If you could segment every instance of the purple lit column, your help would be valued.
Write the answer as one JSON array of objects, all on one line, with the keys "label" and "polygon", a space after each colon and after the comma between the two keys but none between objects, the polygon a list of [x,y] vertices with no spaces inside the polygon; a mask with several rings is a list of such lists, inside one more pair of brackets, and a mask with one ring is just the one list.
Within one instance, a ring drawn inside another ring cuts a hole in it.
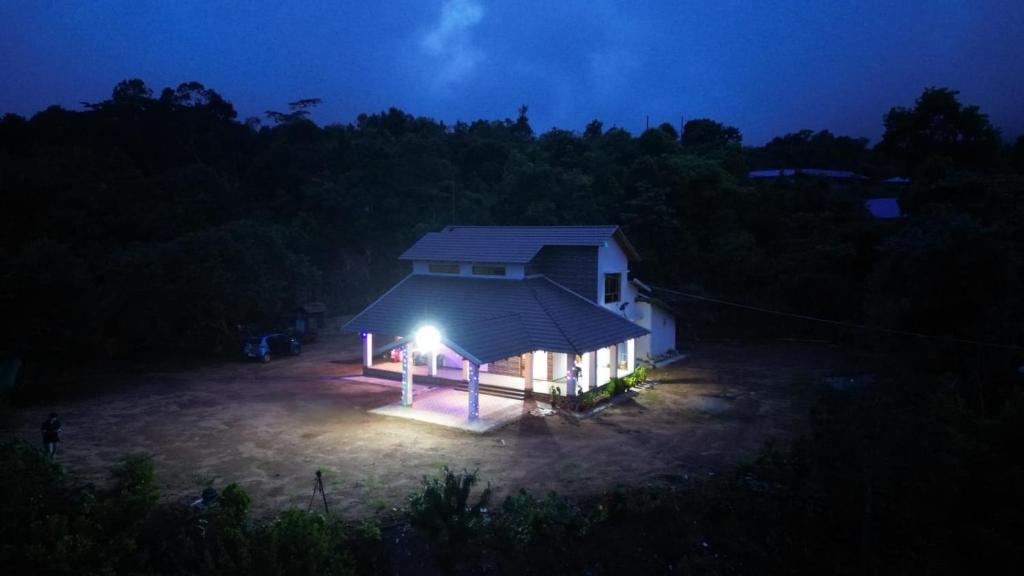
[{"label": "purple lit column", "polygon": [[402,402],[403,406],[411,406],[413,401],[413,370],[412,363],[410,358],[411,354],[410,346],[407,344],[401,347],[402,381]]},{"label": "purple lit column", "polygon": [[468,364],[468,420],[472,422],[477,420],[479,416],[479,365],[470,361]]},{"label": "purple lit column", "polygon": [[363,345],[364,349],[363,358],[363,366],[367,368],[372,367],[373,347],[373,333],[365,332],[362,334],[363,338]]}]

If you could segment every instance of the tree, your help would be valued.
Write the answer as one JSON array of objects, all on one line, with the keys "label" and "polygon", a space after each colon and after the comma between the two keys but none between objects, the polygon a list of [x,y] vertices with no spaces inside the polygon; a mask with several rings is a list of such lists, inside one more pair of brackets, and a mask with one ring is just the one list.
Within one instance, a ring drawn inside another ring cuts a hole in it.
[{"label": "tree", "polygon": [[148,88],[143,80],[136,78],[120,81],[113,90],[112,95],[112,101],[120,103],[136,103],[152,98],[152,90]]},{"label": "tree", "polygon": [[732,144],[738,145],[742,143],[742,135],[738,128],[725,125],[710,119],[694,119],[685,123],[681,140],[684,147],[693,148],[715,148],[722,147]]},{"label": "tree", "polygon": [[1000,148],[1000,132],[992,126],[986,114],[981,113],[977,105],[964,106],[958,99],[959,91],[935,87],[925,89],[912,108],[894,107],[884,117],[885,132],[876,150],[882,160],[896,170],[908,175],[934,178],[940,176],[947,170],[985,170],[993,165]]}]

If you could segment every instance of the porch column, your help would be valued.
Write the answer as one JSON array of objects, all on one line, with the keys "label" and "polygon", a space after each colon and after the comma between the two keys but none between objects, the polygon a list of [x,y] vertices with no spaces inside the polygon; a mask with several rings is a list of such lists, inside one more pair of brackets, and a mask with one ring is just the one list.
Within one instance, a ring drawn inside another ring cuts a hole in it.
[{"label": "porch column", "polygon": [[372,333],[366,332],[363,335],[363,365],[366,369],[372,367],[373,347],[373,337]]},{"label": "porch column", "polygon": [[532,395],[533,389],[533,370],[534,352],[531,351],[526,354],[524,358],[524,364],[523,368],[524,374],[524,392],[528,395]]},{"label": "porch column", "polygon": [[618,344],[614,344],[609,347],[609,360],[610,378],[617,378],[618,370]]},{"label": "porch column", "polygon": [[575,353],[566,353],[566,391],[565,393],[567,397],[573,397],[577,395],[576,387],[577,383],[575,359]]},{"label": "porch column", "polygon": [[635,369],[635,339],[629,339],[627,342],[627,373],[632,373]]},{"label": "porch column", "polygon": [[468,419],[470,422],[478,420],[479,415],[479,365],[472,363],[468,363],[468,376],[467,380],[468,396]]},{"label": "porch column", "polygon": [[402,406],[411,406],[413,401],[413,369],[412,352],[409,344],[401,346],[402,382]]},{"label": "porch column", "polygon": [[462,379],[468,382],[469,376],[469,360],[462,360]]},{"label": "porch column", "polygon": [[429,356],[429,372],[428,372],[430,376],[437,376],[437,350],[431,350]]},{"label": "porch column", "polygon": [[595,390],[598,385],[598,375],[597,350],[594,350],[585,355],[585,360],[587,363],[588,375],[587,390]]}]

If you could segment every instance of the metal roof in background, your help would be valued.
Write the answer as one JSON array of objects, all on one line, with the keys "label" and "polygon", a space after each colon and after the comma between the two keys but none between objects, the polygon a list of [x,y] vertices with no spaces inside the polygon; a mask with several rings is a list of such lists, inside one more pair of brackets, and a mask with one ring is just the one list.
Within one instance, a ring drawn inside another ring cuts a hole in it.
[{"label": "metal roof in background", "polygon": [[897,197],[890,197],[888,198],[881,198],[869,199],[865,201],[865,205],[870,214],[875,218],[882,219],[892,219],[899,218],[903,216]]},{"label": "metal roof in background", "polygon": [[471,356],[470,360],[486,363],[536,350],[581,354],[648,334],[646,329],[542,277],[513,280],[488,279],[459,276],[410,275],[345,325],[342,330],[401,336],[412,335],[421,326],[429,324],[438,328],[443,338]]},{"label": "metal roof in background", "polygon": [[792,177],[799,174],[844,180],[869,180],[864,176],[851,171],[805,168],[783,168],[778,169],[750,171],[748,174],[748,179],[760,179],[786,177]]},{"label": "metal roof in background", "polygon": [[613,238],[618,241],[629,258],[635,261],[641,258],[617,225],[592,226],[448,226],[439,232],[426,234],[398,258],[402,260],[524,264],[530,262],[544,246],[601,246]]}]

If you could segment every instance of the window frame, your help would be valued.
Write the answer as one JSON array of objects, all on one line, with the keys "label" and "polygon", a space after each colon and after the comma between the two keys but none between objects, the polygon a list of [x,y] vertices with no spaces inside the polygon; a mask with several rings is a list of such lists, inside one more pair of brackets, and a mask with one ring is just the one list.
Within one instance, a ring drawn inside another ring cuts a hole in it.
[{"label": "window frame", "polygon": [[[622,272],[606,272],[604,276],[603,303],[608,304],[617,303],[622,301],[623,294],[622,285]],[[609,291],[609,281],[612,277],[616,277],[615,289],[613,293],[614,299],[609,299],[610,292]]]},{"label": "window frame", "polygon": [[503,277],[507,275],[507,266],[502,265],[473,264],[471,270],[473,275],[478,276],[482,276]]},{"label": "window frame", "polygon": [[[456,275],[461,273],[460,265],[456,263],[447,263],[436,262],[432,263],[428,263],[428,273],[435,274]],[[444,270],[436,269],[434,268],[444,268]]]}]

